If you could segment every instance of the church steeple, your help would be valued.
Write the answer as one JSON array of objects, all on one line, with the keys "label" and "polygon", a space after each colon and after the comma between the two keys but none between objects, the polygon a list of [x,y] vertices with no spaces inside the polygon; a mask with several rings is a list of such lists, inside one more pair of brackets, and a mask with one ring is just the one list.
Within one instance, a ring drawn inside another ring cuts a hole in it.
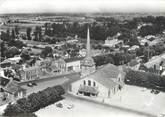
[{"label": "church steeple", "polygon": [[89,57],[91,56],[91,54],[90,50],[91,52],[90,47],[90,38],[89,27],[87,30],[87,45],[86,46],[87,52],[86,56]]},{"label": "church steeple", "polygon": [[89,27],[87,30],[87,41],[86,50],[87,54],[86,52],[86,57],[82,60],[81,65],[81,77],[84,77],[94,72],[95,72],[96,68],[95,67],[95,63],[91,55],[90,40]]}]

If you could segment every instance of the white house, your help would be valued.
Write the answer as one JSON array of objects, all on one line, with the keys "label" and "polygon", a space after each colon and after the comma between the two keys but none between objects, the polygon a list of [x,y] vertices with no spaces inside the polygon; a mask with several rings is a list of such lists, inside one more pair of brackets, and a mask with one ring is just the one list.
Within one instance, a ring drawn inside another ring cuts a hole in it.
[{"label": "white house", "polygon": [[123,41],[122,40],[114,39],[107,38],[105,41],[105,42],[104,46],[113,47],[117,46],[115,45],[123,44]]},{"label": "white house", "polygon": [[80,72],[81,68],[81,60],[84,58],[80,57],[82,58],[73,58],[65,59],[66,67],[66,71],[71,71]]}]

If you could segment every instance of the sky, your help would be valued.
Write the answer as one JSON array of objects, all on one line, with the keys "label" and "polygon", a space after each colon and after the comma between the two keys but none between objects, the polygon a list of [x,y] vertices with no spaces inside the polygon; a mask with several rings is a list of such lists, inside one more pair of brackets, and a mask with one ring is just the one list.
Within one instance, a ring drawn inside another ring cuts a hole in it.
[{"label": "sky", "polygon": [[111,12],[159,12],[165,12],[165,0],[0,0],[0,14],[7,13],[41,13],[45,12],[47,13],[52,12],[50,13],[63,12],[71,12],[76,13],[83,12],[88,13],[98,12],[96,13]]}]

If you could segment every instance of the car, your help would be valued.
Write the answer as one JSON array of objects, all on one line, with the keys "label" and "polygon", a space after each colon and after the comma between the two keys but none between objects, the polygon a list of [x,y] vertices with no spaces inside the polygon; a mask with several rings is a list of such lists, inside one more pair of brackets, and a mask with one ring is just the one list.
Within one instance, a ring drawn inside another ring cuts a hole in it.
[{"label": "car", "polygon": [[72,105],[70,105],[66,108],[71,109],[75,106],[71,104]]},{"label": "car", "polygon": [[37,86],[37,85],[34,81],[32,84],[33,86]]},{"label": "car", "polygon": [[32,83],[28,83],[27,86],[29,87],[33,87],[33,84]]},{"label": "car", "polygon": [[156,91],[152,89],[151,92],[152,93],[154,93]]},{"label": "car", "polygon": [[55,105],[58,106],[56,107],[63,108],[63,104],[61,103],[59,103]]},{"label": "car", "polygon": [[161,91],[155,90],[154,94],[159,94],[160,92]]}]

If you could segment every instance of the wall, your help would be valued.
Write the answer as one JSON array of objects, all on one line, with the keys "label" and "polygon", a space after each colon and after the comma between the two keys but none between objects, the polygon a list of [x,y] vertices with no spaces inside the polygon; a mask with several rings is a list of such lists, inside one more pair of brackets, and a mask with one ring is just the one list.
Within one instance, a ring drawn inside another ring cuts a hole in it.
[{"label": "wall", "polygon": [[85,80],[87,85],[89,79],[90,81],[91,79],[91,82],[92,86],[94,81],[96,84],[96,86],[94,87],[98,88],[99,93],[98,96],[100,97],[107,98],[108,97],[108,93],[109,89],[105,87],[101,84],[96,81],[92,80],[94,79],[84,78],[86,79],[82,79],[75,82],[71,84],[71,90],[75,95],[77,93],[80,85],[84,85],[84,80]]},{"label": "wall", "polygon": [[80,70],[80,61],[74,61],[72,62],[67,62],[66,65],[67,71],[69,66],[70,67],[73,66],[73,70],[77,72],[81,71]]}]

